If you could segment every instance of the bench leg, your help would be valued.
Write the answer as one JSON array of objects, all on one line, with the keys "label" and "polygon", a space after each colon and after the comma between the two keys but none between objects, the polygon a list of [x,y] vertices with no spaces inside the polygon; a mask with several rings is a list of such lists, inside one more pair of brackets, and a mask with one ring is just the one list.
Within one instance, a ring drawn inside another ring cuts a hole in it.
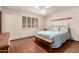
[{"label": "bench leg", "polygon": [[0,53],[8,53],[8,51],[9,45],[5,46],[1,48],[0,49]]}]

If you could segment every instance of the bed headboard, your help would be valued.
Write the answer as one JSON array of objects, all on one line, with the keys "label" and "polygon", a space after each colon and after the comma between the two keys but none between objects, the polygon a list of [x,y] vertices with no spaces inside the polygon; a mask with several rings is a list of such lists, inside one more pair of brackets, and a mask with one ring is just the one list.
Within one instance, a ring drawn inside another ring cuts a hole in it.
[{"label": "bed headboard", "polygon": [[68,31],[69,26],[67,25],[69,24],[61,25],[55,25],[51,24],[53,25],[49,26],[48,30],[57,31],[62,31],[60,30],[65,31],[63,30]]}]

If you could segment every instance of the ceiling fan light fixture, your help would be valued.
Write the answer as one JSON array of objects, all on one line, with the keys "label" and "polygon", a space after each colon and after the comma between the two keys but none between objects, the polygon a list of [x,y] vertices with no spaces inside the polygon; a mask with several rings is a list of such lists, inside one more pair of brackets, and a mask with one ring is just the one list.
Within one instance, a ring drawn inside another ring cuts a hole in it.
[{"label": "ceiling fan light fixture", "polygon": [[47,9],[51,7],[49,6],[37,6],[34,8],[41,9]]}]

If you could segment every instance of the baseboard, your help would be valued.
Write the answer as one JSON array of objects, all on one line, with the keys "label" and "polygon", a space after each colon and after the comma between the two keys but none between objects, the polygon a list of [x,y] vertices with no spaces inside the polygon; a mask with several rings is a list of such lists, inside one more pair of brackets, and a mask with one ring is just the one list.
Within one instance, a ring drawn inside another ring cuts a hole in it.
[{"label": "baseboard", "polygon": [[36,37],[34,36],[28,36],[30,37],[26,37],[15,39],[9,41],[15,41],[28,38],[32,37]]}]

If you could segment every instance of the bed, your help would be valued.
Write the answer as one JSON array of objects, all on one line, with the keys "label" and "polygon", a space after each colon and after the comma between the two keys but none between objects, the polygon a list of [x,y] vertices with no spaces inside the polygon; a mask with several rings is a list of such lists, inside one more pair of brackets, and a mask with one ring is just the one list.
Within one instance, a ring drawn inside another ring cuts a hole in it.
[{"label": "bed", "polygon": [[[36,36],[37,38],[41,38],[42,40],[47,42],[50,43],[50,47],[53,48],[58,48],[65,42],[69,39],[70,39],[70,35],[69,28],[68,26],[54,26],[49,29],[45,31],[38,31]],[[42,42],[42,41],[41,40],[41,42]]]}]

